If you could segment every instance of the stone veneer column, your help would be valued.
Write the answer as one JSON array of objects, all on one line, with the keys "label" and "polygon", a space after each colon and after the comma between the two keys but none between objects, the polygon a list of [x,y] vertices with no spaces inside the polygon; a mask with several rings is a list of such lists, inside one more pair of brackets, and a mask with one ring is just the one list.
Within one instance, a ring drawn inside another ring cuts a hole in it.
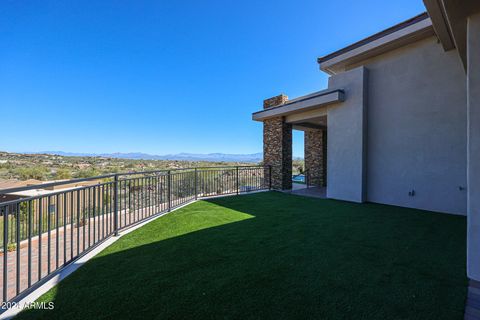
[{"label": "stone veneer column", "polygon": [[322,187],[326,186],[326,162],[327,158],[326,154],[327,150],[326,135],[326,130],[309,130],[304,132],[304,153],[305,169],[309,185]]},{"label": "stone veneer column", "polygon": [[[279,190],[292,189],[292,125],[285,123],[283,116],[264,120],[263,140],[264,142],[264,165],[272,165],[272,175],[271,179],[272,183],[272,188]],[[288,97],[282,94],[282,95],[277,96],[264,100],[264,109],[281,105],[287,102]]]}]

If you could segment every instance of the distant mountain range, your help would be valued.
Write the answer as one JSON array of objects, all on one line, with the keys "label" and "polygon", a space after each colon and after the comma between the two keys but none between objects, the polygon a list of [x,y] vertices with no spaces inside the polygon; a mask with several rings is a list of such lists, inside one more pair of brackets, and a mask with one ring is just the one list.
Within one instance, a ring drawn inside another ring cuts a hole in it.
[{"label": "distant mountain range", "polygon": [[255,163],[263,160],[263,153],[243,154],[230,154],[216,153],[204,154],[184,153],[165,155],[154,155],[143,153],[107,153],[103,154],[81,153],[75,153],[59,151],[44,151],[40,152],[24,152],[27,154],[47,154],[65,156],[95,157],[102,157],[126,159],[158,160],[169,160],[192,161],[230,162],[251,162]]}]

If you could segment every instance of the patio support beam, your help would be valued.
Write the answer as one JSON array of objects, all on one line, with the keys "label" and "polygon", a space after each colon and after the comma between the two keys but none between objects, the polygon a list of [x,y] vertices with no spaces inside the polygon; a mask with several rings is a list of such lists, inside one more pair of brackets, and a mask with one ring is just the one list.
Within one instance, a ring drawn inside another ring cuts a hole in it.
[{"label": "patio support beam", "polygon": [[[274,118],[283,116],[288,118],[289,116],[318,109],[339,102],[343,102],[345,98],[343,90],[339,89],[329,90],[331,89],[328,89],[317,92],[291,100],[286,100],[279,104],[275,105],[274,103],[278,103],[282,100],[275,100],[280,96],[287,97],[282,95],[268,99],[272,101],[272,105],[268,107],[264,107],[264,110],[253,113],[251,118],[255,121],[263,121],[270,118]],[[297,120],[289,119],[291,120],[286,122],[293,122]],[[326,114],[324,110],[322,114]]]},{"label": "patio support beam", "polygon": [[[292,183],[291,179],[292,175],[292,124],[286,123],[284,117],[281,116],[272,118],[263,120],[263,140],[264,144],[263,148],[264,156],[264,165],[272,166],[272,175],[271,180],[273,189],[281,190],[292,189]],[[283,94],[272,98],[264,100],[264,109],[266,109],[286,103],[288,97]]]}]

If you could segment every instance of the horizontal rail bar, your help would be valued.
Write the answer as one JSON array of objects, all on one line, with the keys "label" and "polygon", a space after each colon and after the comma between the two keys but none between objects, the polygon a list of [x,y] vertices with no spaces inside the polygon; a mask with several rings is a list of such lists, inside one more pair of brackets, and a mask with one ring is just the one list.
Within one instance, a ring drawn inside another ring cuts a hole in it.
[{"label": "horizontal rail bar", "polygon": [[159,173],[166,173],[169,171],[178,171],[193,170],[196,168],[199,170],[210,169],[237,168],[260,168],[265,166],[257,165],[257,166],[254,165],[250,166],[226,166],[198,167],[169,169],[146,171],[119,173],[109,174],[92,177],[84,178],[80,178],[61,181],[39,184],[16,188],[0,189],[0,194],[5,194],[36,189],[43,189],[56,186],[84,182],[88,181],[105,179],[109,178],[113,178],[117,175],[118,176],[139,175]]},{"label": "horizontal rail bar", "polygon": [[[168,171],[183,171],[190,170],[192,171],[196,169],[200,170],[209,169],[233,169],[237,167],[240,168],[261,168],[266,166],[259,165],[255,165],[247,166],[249,165],[244,165],[242,166],[217,166],[195,167],[179,168],[173,169],[166,169],[147,171],[132,172],[122,173],[118,173],[116,174],[120,176],[135,175],[145,174],[162,173],[168,174]],[[279,166],[281,165],[276,165]]]}]

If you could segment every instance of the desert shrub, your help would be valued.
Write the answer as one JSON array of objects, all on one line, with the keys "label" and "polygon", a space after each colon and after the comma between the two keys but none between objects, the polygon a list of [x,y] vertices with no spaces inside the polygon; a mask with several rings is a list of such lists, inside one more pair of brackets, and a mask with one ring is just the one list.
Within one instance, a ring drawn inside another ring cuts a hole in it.
[{"label": "desert shrub", "polygon": [[19,168],[15,169],[15,173],[18,175],[21,180],[34,179],[40,180],[44,180],[48,177],[49,171],[47,168],[39,166],[36,166],[32,167],[27,167]]},{"label": "desert shrub", "polygon": [[65,168],[59,168],[61,169],[57,169],[55,175],[55,179],[59,180],[66,179],[71,179],[72,177],[72,175],[69,169]]}]

